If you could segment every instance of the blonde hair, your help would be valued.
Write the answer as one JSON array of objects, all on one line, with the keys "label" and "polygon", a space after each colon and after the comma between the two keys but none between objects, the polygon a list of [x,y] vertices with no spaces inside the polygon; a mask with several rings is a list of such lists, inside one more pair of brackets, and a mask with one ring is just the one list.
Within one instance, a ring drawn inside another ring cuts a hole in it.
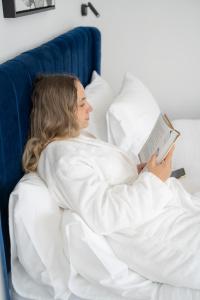
[{"label": "blonde hair", "polygon": [[79,126],[77,122],[75,112],[77,108],[77,84],[78,80],[76,77],[68,75],[42,75],[36,79],[32,95],[32,103],[33,105],[30,117],[30,132],[29,139],[25,147],[22,160],[23,168],[25,172],[36,171],[41,152],[48,144],[56,139],[60,139],[70,137],[76,137],[79,133]]}]

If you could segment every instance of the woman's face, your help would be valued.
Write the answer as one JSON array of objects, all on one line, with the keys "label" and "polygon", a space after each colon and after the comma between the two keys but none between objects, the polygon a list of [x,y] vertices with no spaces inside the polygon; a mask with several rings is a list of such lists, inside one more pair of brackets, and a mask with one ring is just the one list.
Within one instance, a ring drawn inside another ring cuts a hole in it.
[{"label": "woman's face", "polygon": [[80,129],[86,128],[88,126],[89,120],[89,115],[92,110],[92,108],[90,104],[88,102],[85,96],[84,88],[80,82],[77,82],[77,117],[78,123],[80,127]]}]

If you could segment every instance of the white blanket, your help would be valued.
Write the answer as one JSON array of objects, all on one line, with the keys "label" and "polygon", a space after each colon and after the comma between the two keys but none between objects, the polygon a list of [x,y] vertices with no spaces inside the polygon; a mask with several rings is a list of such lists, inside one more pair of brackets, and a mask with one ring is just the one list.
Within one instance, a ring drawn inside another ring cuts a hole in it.
[{"label": "white blanket", "polygon": [[[91,234],[84,234],[84,238],[88,243],[93,242],[92,231],[105,237],[118,258],[126,264],[130,270],[135,271],[154,282],[166,283],[165,289],[170,285],[181,289],[169,287],[171,295],[176,292],[176,300],[178,294],[199,297],[200,281],[200,224],[200,197],[192,196],[185,191],[176,179],[169,179],[165,184],[152,174],[147,172],[137,176],[137,171],[134,162],[118,149],[103,142],[81,135],[79,138],[54,142],[48,145],[41,155],[38,171],[40,176],[47,184],[53,198],[61,207],[72,210],[78,214],[83,222],[87,224]],[[64,221],[64,236],[71,242],[67,244],[72,246],[74,241],[73,251],[80,250],[73,253],[74,257],[73,262],[77,269],[81,266],[80,246],[83,233],[82,229],[77,229],[71,233]],[[97,278],[90,276],[89,281],[113,288],[111,283],[99,280],[97,271]],[[155,297],[155,289],[157,294],[163,292],[163,285],[156,289],[147,283],[152,289],[151,297]],[[121,294],[130,298],[129,288]],[[79,272],[85,273],[86,278],[89,270],[82,268]],[[130,299],[147,299],[139,296]],[[102,255],[106,265],[109,261]],[[69,250],[65,249],[69,257]]]},{"label": "white blanket", "polygon": [[[155,284],[132,271],[129,271],[127,265],[119,260],[109,246],[104,237],[96,234],[85,224],[77,214],[73,213],[69,210],[61,211],[57,206],[50,196],[47,189],[41,179],[35,173],[31,173],[24,176],[20,181],[11,195],[9,205],[9,219],[11,243],[11,265],[13,290],[12,297],[13,300],[25,300],[29,299],[34,300],[77,300],[82,299],[101,300],[99,299],[119,300],[129,295],[128,299],[135,299],[148,300],[158,284]],[[72,293],[81,297],[77,299]]]}]

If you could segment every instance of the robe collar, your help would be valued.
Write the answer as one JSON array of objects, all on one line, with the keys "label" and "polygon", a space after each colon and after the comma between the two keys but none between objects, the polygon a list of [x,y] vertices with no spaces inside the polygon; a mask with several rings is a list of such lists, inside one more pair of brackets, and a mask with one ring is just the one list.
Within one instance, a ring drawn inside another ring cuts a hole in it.
[{"label": "robe collar", "polygon": [[79,137],[73,138],[73,140],[84,143],[99,147],[104,147],[112,149],[120,153],[132,164],[134,164],[133,163],[129,157],[127,153],[118,147],[114,145],[99,139],[95,137],[95,136],[84,130],[84,131],[80,132],[82,133],[78,136]]}]

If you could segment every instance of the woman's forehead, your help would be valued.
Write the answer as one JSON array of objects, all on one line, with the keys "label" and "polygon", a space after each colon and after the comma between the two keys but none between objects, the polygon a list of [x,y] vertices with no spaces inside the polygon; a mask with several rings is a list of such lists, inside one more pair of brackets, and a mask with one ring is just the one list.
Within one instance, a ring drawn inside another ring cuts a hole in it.
[{"label": "woman's forehead", "polygon": [[78,80],[77,85],[77,90],[78,100],[80,100],[81,101],[84,96],[85,98],[85,93],[84,88],[80,82]]},{"label": "woman's forehead", "polygon": [[77,80],[76,83],[77,89],[83,89],[84,90],[83,86],[79,80]]}]

